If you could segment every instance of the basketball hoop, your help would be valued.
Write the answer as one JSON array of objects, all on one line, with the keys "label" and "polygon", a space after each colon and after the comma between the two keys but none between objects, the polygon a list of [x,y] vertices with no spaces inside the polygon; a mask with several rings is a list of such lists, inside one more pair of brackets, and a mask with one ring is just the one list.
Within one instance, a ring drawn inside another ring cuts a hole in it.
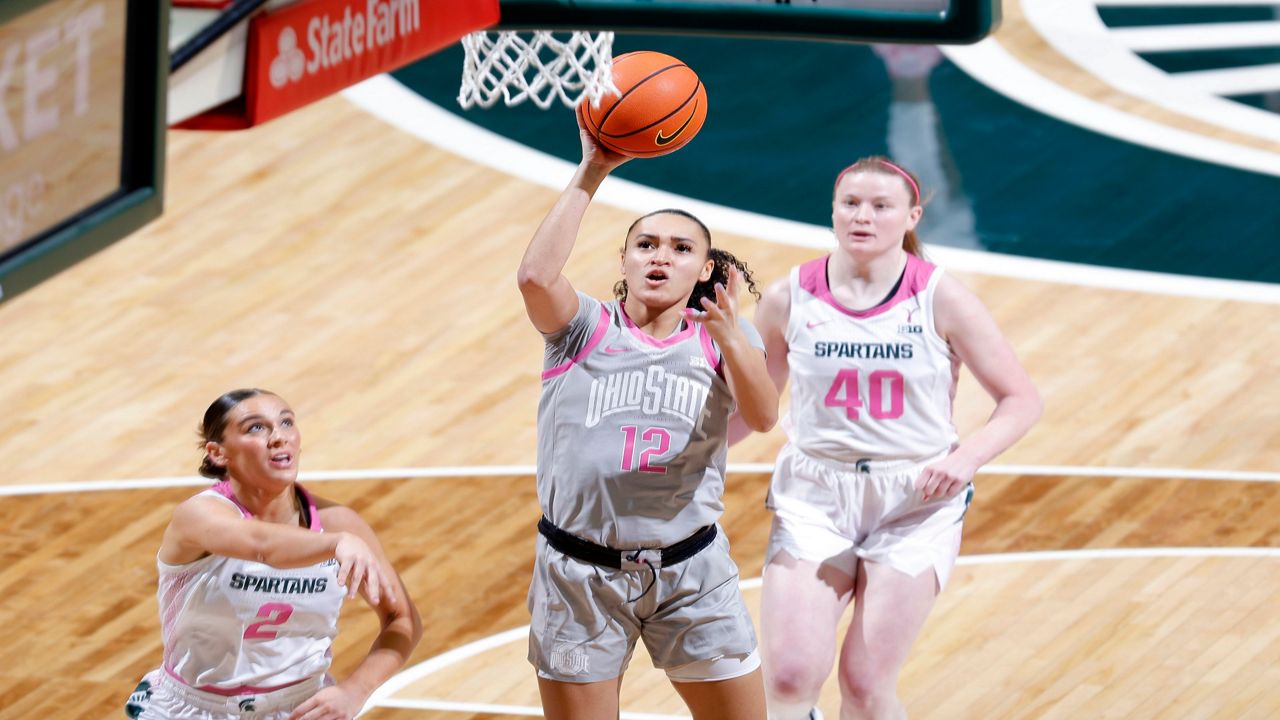
[{"label": "basketball hoop", "polygon": [[556,38],[551,31],[502,31],[493,33],[477,32],[461,38],[465,53],[461,85],[458,101],[465,110],[474,106],[491,107],[501,98],[509,107],[530,100],[541,109],[548,109],[557,97],[565,106],[574,107],[585,98],[597,106],[602,95],[618,92],[612,81],[612,50],[613,32],[572,31],[565,39]]}]

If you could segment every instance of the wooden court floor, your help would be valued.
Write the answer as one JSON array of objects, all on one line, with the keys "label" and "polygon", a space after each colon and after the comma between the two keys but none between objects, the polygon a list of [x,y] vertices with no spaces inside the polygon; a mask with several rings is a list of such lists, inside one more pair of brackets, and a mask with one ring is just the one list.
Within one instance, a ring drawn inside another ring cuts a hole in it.
[{"label": "wooden court floor", "polygon": [[[214,396],[236,386],[268,387],[293,402],[304,437],[303,471],[532,464],[541,342],[525,321],[513,277],[524,243],[557,194],[413,140],[334,97],[261,128],[229,135],[171,132],[166,213],[151,226],[0,308],[0,491],[0,611],[0,719],[115,718],[138,678],[160,660],[154,554],[172,506],[194,491],[189,487],[12,493],[20,486],[194,475],[197,419]],[[965,562],[942,597],[901,680],[912,718],[1266,718],[1280,716],[1280,499],[1275,482],[1216,479],[1216,471],[1274,472],[1280,467],[1279,308],[1272,305],[1116,291],[965,273],[1008,335],[1045,396],[1046,416],[1000,464],[1185,469],[1190,477],[1062,474],[983,474],[966,527]],[[422,612],[427,627],[414,664],[523,625],[537,507],[530,475],[326,480],[312,489],[355,507],[376,528]],[[516,641],[499,645],[422,677],[393,696],[405,705],[432,700],[434,709],[376,707],[368,718],[505,718],[537,704],[531,672]],[[565,273],[583,290],[604,297],[615,279],[617,250],[631,213],[596,205]],[[758,577],[768,528],[762,473],[730,476],[725,525],[744,578]],[[716,242],[745,257],[765,282],[816,252],[718,232]],[[622,695],[626,712],[674,715],[683,708],[639,657]],[[359,661],[375,630],[371,613],[351,605],[334,652],[339,676]],[[955,404],[961,433],[980,424],[992,407],[967,375]],[[783,440],[778,430],[733,448],[731,462],[770,462]],[[822,701],[834,719],[835,695]],[[1016,13],[1002,32],[1018,31]]]}]

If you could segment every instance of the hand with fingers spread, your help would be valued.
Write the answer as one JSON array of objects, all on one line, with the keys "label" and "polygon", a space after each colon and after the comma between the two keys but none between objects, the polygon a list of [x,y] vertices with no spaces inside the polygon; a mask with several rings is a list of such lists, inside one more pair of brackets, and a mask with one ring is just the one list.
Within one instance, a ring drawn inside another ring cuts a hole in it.
[{"label": "hand with fingers spread", "polygon": [[915,482],[915,487],[925,501],[937,499],[951,499],[967,488],[976,473],[977,466],[953,452],[938,462],[925,467]]},{"label": "hand with fingers spread", "polygon": [[339,540],[334,555],[339,564],[337,579],[340,586],[346,588],[348,599],[354,599],[363,584],[371,603],[378,605],[381,597],[385,595],[389,601],[394,602],[394,588],[390,583],[389,579],[381,570],[377,557],[367,543],[355,534],[343,532]]},{"label": "hand with fingers spread", "polygon": [[715,284],[715,302],[705,297],[700,300],[703,310],[699,311],[692,308],[685,309],[686,316],[692,321],[704,325],[715,341],[723,347],[739,339],[746,341],[738,322],[738,296],[743,280],[741,272],[736,268],[731,268],[729,272],[728,287],[720,283]]},{"label": "hand with fingers spread", "polygon": [[289,716],[288,720],[351,720],[358,714],[367,698],[360,697],[358,693],[339,684],[322,689],[298,706]]}]

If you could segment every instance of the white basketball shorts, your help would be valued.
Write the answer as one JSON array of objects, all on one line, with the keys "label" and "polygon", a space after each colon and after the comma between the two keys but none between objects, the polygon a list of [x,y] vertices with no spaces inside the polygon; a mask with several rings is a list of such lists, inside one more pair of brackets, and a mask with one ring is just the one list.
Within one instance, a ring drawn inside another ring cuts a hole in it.
[{"label": "white basketball shorts", "polygon": [[959,552],[963,517],[973,496],[972,484],[953,498],[924,501],[914,484],[924,467],[941,459],[944,455],[920,461],[859,461],[856,466],[810,457],[788,443],[778,455],[767,504],[775,515],[765,564],[783,550],[797,559],[825,564],[854,577],[859,559],[882,563],[913,577],[932,567],[940,589],[946,585]]}]

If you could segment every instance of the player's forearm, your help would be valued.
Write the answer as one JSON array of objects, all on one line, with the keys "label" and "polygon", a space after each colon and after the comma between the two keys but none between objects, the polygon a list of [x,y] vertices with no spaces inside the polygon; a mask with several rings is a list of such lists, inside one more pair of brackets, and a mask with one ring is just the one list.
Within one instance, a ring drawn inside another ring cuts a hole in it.
[{"label": "player's forearm", "polygon": [[421,637],[422,629],[415,612],[413,617],[402,615],[386,625],[374,641],[367,656],[342,684],[360,695],[363,703],[379,687],[388,680],[405,665]]},{"label": "player's forearm", "polygon": [[548,288],[559,278],[576,241],[582,220],[591,199],[601,183],[608,174],[608,170],[592,165],[583,164],[579,166],[573,178],[537,229],[522,259],[518,272],[518,283],[522,289],[529,287]]},{"label": "player's forearm", "polygon": [[737,405],[736,415],[747,428],[757,432],[767,432],[777,423],[779,394],[769,374],[762,352],[748,344],[744,337],[721,345],[721,350],[726,368],[726,376]]},{"label": "player's forearm", "polygon": [[750,435],[755,431],[748,425],[739,412],[736,409],[729,419],[727,435],[727,443],[730,448]]},{"label": "player's forearm", "polygon": [[969,459],[975,468],[986,464],[1005,451],[1025,435],[1040,417],[1042,410],[1042,403],[1038,393],[1032,391],[1002,398],[985,424],[961,443],[956,452]]},{"label": "player's forearm", "polygon": [[345,533],[320,533],[305,528],[248,520],[251,557],[242,558],[256,560],[278,568],[292,568],[308,566],[333,558],[339,542]]}]

